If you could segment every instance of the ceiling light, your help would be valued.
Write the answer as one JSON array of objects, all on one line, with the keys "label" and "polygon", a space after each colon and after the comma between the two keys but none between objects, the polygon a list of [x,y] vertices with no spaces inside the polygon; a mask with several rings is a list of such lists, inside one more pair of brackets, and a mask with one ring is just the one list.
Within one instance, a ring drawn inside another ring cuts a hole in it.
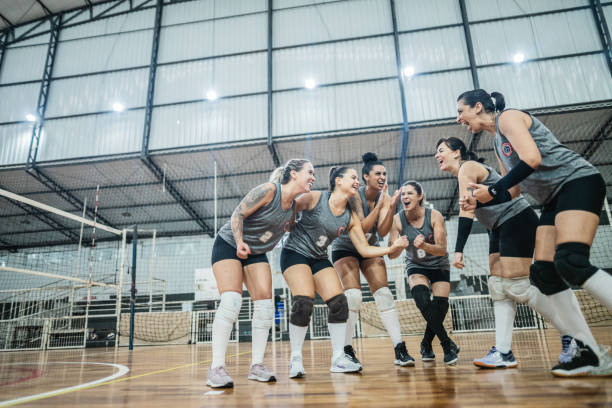
[{"label": "ceiling light", "polygon": [[314,79],[310,78],[305,80],[305,85],[304,83],[305,88],[309,89],[313,89],[316,87],[316,83]]},{"label": "ceiling light", "polygon": [[118,102],[114,102],[116,103],[113,103],[112,108],[115,112],[121,112],[125,109],[124,105]]},{"label": "ceiling light", "polygon": [[518,63],[516,64],[522,63],[525,59],[525,55],[522,53],[516,53],[515,55],[514,53],[513,59],[514,63]]},{"label": "ceiling light", "polygon": [[415,74],[415,70],[413,66],[408,66],[404,68],[402,72],[405,77],[411,77]]},{"label": "ceiling light", "polygon": [[26,118],[27,121],[31,122],[35,122],[36,120],[36,116],[32,114],[26,114],[25,118]]},{"label": "ceiling light", "polygon": [[217,93],[213,90],[210,90],[206,92],[206,99],[213,101],[217,99],[218,97]]}]

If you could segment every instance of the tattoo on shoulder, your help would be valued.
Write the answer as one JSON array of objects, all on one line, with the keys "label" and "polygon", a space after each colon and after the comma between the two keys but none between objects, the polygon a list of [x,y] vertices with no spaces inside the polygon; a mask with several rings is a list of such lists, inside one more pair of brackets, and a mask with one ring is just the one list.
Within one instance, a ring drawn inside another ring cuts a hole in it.
[{"label": "tattoo on shoulder", "polygon": [[267,184],[262,184],[256,187],[248,193],[242,201],[240,206],[245,210],[251,209],[255,206],[262,200],[264,199],[267,194],[271,191],[273,187],[266,183]]},{"label": "tattoo on shoulder", "polygon": [[354,211],[359,217],[363,217],[363,212],[361,206],[361,200],[356,196],[349,198],[349,205],[352,211]]}]

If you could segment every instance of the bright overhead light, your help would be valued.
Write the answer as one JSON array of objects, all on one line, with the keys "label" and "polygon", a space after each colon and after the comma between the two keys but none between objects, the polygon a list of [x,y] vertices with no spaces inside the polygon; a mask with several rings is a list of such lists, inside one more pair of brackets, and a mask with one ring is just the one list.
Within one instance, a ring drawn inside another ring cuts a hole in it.
[{"label": "bright overhead light", "polygon": [[305,88],[309,89],[313,89],[316,87],[316,83],[314,79],[310,78],[308,79],[306,79],[304,84]]},{"label": "bright overhead light", "polygon": [[519,53],[514,54],[513,59],[514,63],[521,63],[525,60],[525,56],[524,54],[519,52]]},{"label": "bright overhead light", "polygon": [[26,116],[25,117],[28,122],[35,122],[36,120],[36,116],[32,114],[26,114]]},{"label": "bright overhead light", "polygon": [[415,74],[415,70],[413,66],[408,66],[404,68],[402,72],[405,77],[411,77]]},{"label": "bright overhead light", "polygon": [[217,93],[213,90],[210,90],[206,92],[206,98],[211,101],[213,101],[217,99],[218,97]]},{"label": "bright overhead light", "polygon": [[125,109],[124,105],[118,102],[114,102],[116,103],[113,103],[112,108],[115,112],[121,112]]}]

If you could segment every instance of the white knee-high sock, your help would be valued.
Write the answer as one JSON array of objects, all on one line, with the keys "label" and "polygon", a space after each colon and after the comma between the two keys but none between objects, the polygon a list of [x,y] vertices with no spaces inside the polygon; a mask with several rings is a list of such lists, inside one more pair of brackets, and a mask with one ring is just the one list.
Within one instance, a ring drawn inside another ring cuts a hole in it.
[{"label": "white knee-high sock", "polygon": [[598,346],[584,317],[581,310],[577,299],[572,289],[569,288],[561,292],[548,296],[558,313],[558,318],[561,319],[567,330],[570,335],[575,338],[590,346],[592,350],[598,350]]},{"label": "white knee-high sock", "polygon": [[344,354],[344,350],[346,329],[347,322],[339,323],[328,323],[328,332],[329,330],[332,346],[332,362]]},{"label": "white knee-high sock", "polygon": [[274,307],[272,299],[265,299],[254,301],[254,305],[252,323],[252,365],[263,363],[263,360],[267,343],[268,337],[274,318]]},{"label": "white knee-high sock", "polygon": [[308,330],[308,326],[297,326],[292,323],[289,323],[289,331],[291,351],[291,357],[298,356],[302,357],[302,349],[307,330]]},{"label": "white knee-high sock", "polygon": [[221,299],[213,321],[212,330],[212,353],[213,355],[211,367],[215,368],[219,366],[225,365],[225,355],[228,342],[235,322],[238,316],[240,310],[242,299],[241,293],[233,292],[225,292],[221,295]]},{"label": "white knee-high sock", "polygon": [[389,310],[379,312],[382,321],[384,326],[387,331],[394,346],[398,345],[402,340],[401,331],[397,309],[395,307]]},{"label": "white knee-high sock", "polygon": [[609,311],[612,311],[612,275],[603,270],[599,269],[595,274],[585,281],[582,287],[599,300],[602,304],[606,306]]},{"label": "white knee-high sock", "polygon": [[516,304],[514,300],[507,298],[506,299],[493,301],[495,320],[496,342],[496,346],[497,350],[504,354],[509,352],[511,349],[513,326],[516,312]]},{"label": "white knee-high sock", "polygon": [[543,294],[539,289],[532,285],[529,291],[529,298],[527,303],[530,307],[541,315],[546,321],[550,323],[559,331],[560,335],[569,335],[570,331],[552,298]]},{"label": "white knee-high sock", "polygon": [[362,302],[362,294],[360,289],[351,288],[344,291],[347,300],[349,311],[348,319],[346,323],[345,345],[351,345],[353,337],[355,330],[355,326],[358,319],[359,315],[360,306]]}]

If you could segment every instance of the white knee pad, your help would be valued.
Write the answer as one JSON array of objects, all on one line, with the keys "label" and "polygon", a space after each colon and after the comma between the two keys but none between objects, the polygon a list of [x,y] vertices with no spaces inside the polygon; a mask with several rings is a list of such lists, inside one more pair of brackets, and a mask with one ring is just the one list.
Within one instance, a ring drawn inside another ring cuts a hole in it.
[{"label": "white knee pad", "polygon": [[504,291],[503,282],[503,278],[496,276],[491,275],[488,279],[488,286],[490,295],[492,301],[500,301],[506,299],[506,295]]},{"label": "white knee pad", "polygon": [[518,303],[527,303],[533,295],[531,291],[535,289],[531,284],[529,277],[523,276],[524,277],[510,278],[502,278],[503,289],[505,294],[508,298],[512,299]]},{"label": "white knee pad", "polygon": [[231,291],[229,292],[224,292],[221,296],[221,300],[215,315],[215,319],[216,318],[220,319],[232,324],[237,320],[241,306],[242,302],[242,295],[236,292]]},{"label": "white knee pad", "polygon": [[392,294],[389,288],[383,286],[376,291],[373,295],[376,304],[379,312],[387,311],[395,308],[395,302]]},{"label": "white knee pad", "polygon": [[252,328],[268,329],[272,326],[274,318],[274,307],[272,299],[263,299],[252,302],[254,303],[252,322]]},{"label": "white knee pad", "polygon": [[347,299],[349,311],[359,312],[362,301],[362,293],[360,289],[352,288],[343,291]]}]

